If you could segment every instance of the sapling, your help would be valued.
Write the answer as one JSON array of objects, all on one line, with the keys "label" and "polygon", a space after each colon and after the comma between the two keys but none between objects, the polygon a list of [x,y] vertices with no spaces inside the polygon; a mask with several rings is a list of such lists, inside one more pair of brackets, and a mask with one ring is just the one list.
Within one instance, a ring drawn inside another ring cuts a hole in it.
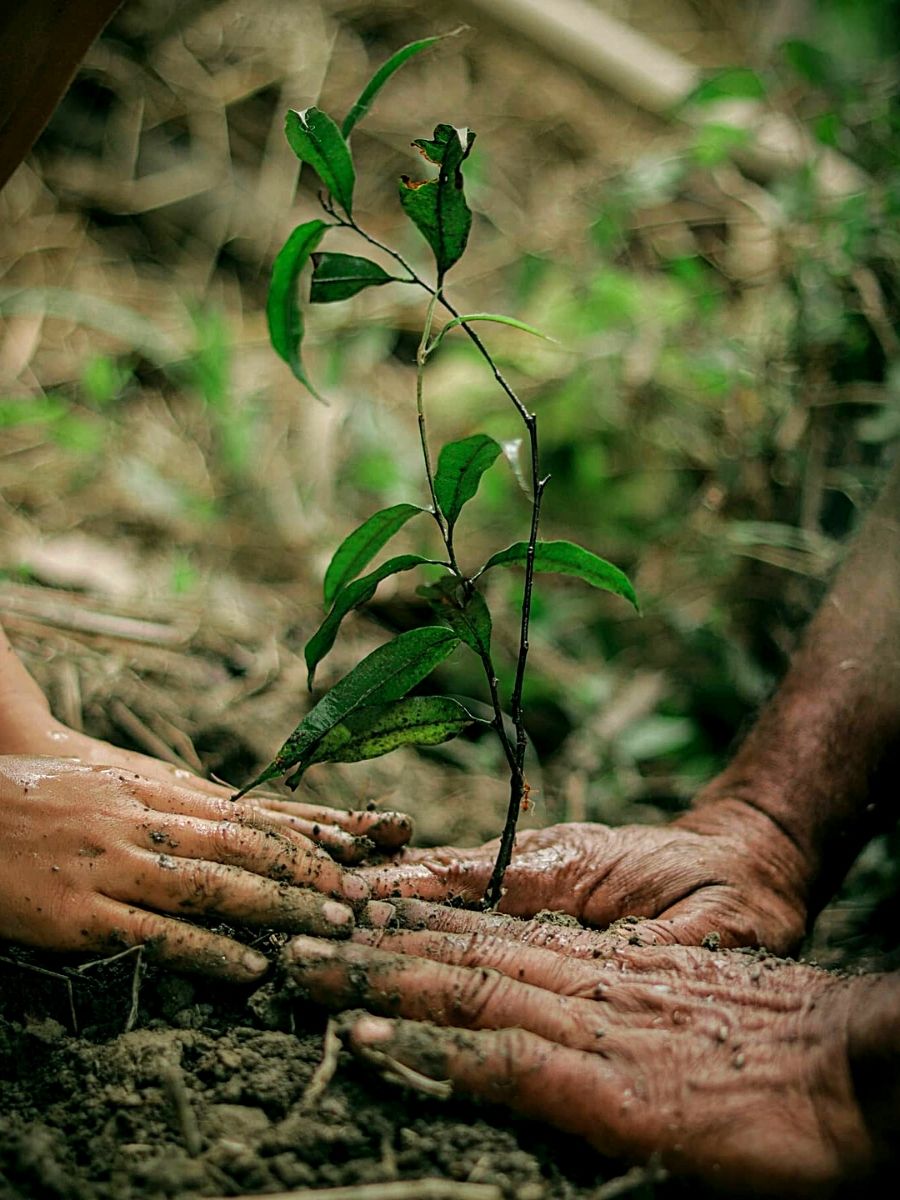
[{"label": "sapling", "polygon": [[[304,647],[309,687],[313,688],[316,668],[334,645],[343,617],[369,600],[386,577],[420,567],[441,568],[439,578],[419,588],[435,623],[404,632],[368,655],[313,706],[265,769],[237,793],[238,798],[260,783],[291,772],[287,784],[294,788],[313,763],[369,760],[404,745],[436,745],[455,737],[477,720],[458,700],[444,696],[409,696],[410,692],[461,644],[478,657],[486,677],[493,726],[509,770],[509,801],[497,858],[484,898],[486,907],[497,906],[513,849],[518,816],[528,792],[525,763],[528,742],[522,703],[535,572],[565,572],[637,604],[632,586],[623,571],[588,550],[567,541],[541,541],[539,534],[542,496],[548,480],[541,476],[537,419],[516,394],[474,326],[478,322],[499,322],[540,337],[539,331],[515,318],[493,313],[459,313],[445,293],[445,277],[466,250],[472,219],[464,191],[463,168],[475,141],[474,131],[439,123],[431,137],[412,142],[433,170],[425,180],[401,177],[398,194],[402,208],[430,246],[435,262],[434,282],[423,277],[400,253],[377,240],[358,223],[353,210],[355,171],[348,138],[378,92],[400,66],[441,39],[433,36],[402,47],[377,71],[340,125],[317,106],[287,113],[284,132],[297,158],[315,171],[325,188],[320,197],[325,217],[300,224],[289,236],[274,263],[266,309],[272,346],[308,391],[317,396],[302,361],[303,314],[297,299],[299,274],[311,262],[310,303],[344,301],[366,288],[400,284],[419,288],[429,297],[416,358],[416,412],[429,504],[401,503],[380,510],[349,534],[337,548],[325,573],[323,589],[327,615]],[[476,495],[482,477],[503,453],[499,442],[480,432],[445,445],[433,463],[426,422],[425,383],[427,362],[453,330],[468,335],[526,429],[530,465],[522,483],[531,503],[528,537],[496,552],[471,573],[461,567],[456,538],[457,523],[464,506]],[[491,647],[492,617],[481,586],[482,576],[500,566],[524,566],[518,649],[507,724]],[[435,524],[440,549],[435,557],[401,553],[364,574],[369,564],[403,526],[424,513]],[[326,234],[332,228],[348,229],[385,254],[397,269],[393,274],[366,257],[318,250]]]}]

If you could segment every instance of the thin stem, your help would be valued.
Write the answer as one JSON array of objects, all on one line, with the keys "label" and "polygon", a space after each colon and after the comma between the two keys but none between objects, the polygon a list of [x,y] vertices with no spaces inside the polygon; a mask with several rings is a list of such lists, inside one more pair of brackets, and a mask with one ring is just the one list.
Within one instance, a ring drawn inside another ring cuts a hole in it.
[{"label": "thin stem", "polygon": [[434,293],[430,300],[416,357],[417,370],[416,379],[416,397],[418,422],[420,441],[434,516],[446,545],[447,539],[447,530],[437,502],[424,410],[424,370],[427,359],[427,347],[437,302],[437,293]]},{"label": "thin stem", "polygon": [[493,663],[489,654],[481,654],[480,658],[484,667],[494,714],[494,725],[508,764],[511,774],[518,774],[518,769],[514,749],[507,735],[503,718],[503,712],[498,689],[498,681]]},{"label": "thin stem", "polygon": [[[513,404],[528,431],[531,463],[532,510],[526,560],[520,623],[520,639],[510,712],[516,732],[515,755],[510,764],[510,796],[499,852],[485,895],[485,907],[495,908],[502,897],[503,878],[512,856],[518,817],[525,792],[524,762],[527,746],[527,735],[522,714],[522,696],[529,645],[529,634],[533,589],[535,549],[538,539],[542,496],[547,480],[540,477],[540,468],[537,415],[528,410],[504,376],[479,335],[467,322],[460,322],[462,328],[490,368],[497,383]],[[461,317],[459,311],[444,297],[440,286],[434,288],[421,278],[401,254],[370,236],[351,217],[345,223],[351,227],[368,243],[388,254],[408,273],[410,282],[415,282],[431,294],[432,301],[429,307],[429,331],[435,307],[438,302],[455,318]],[[451,534],[439,520],[451,563],[456,571]],[[496,682],[492,667],[485,663],[494,704]],[[506,751],[508,739],[500,719],[498,731]],[[423,339],[417,359],[427,357],[427,339]],[[426,448],[423,442],[436,514],[437,512]],[[424,421],[420,401],[420,431]],[[497,696],[495,711],[502,715]],[[424,363],[419,363],[419,381]],[[421,383],[416,391],[421,395]]]}]

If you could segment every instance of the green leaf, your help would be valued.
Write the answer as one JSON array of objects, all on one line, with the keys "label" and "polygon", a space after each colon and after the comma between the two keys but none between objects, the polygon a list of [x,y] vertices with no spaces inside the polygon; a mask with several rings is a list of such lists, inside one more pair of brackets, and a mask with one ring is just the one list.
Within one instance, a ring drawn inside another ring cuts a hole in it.
[{"label": "green leaf", "polygon": [[383,705],[369,705],[358,709],[337,725],[321,740],[303,768],[321,762],[354,762],[375,758],[407,745],[437,745],[452,739],[477,720],[459,702],[448,697],[434,696],[408,698]]},{"label": "green leaf", "polygon": [[757,73],[748,68],[736,67],[718,72],[702,82],[683,100],[679,106],[692,105],[702,106],[723,99],[763,99],[766,94],[766,87]]},{"label": "green leaf", "polygon": [[503,314],[485,313],[472,313],[458,316],[446,323],[434,338],[429,347],[427,353],[431,354],[439,345],[446,334],[455,327],[476,321],[486,321],[503,324],[517,329],[550,342],[555,342],[557,340],[545,334],[536,328],[517,319]]},{"label": "green leaf", "polygon": [[300,358],[300,348],[304,330],[302,314],[297,301],[297,280],[300,272],[320,242],[328,224],[318,218],[296,227],[279,252],[274,262],[267,300],[267,316],[270,340],[274,349],[290,367],[295,377],[314,395],[320,398],[307,377]]},{"label": "green leaf", "polygon": [[458,261],[465,249],[473,217],[465,199],[461,164],[469,156],[476,135],[470,130],[440,123],[435,129],[433,139],[417,139],[414,143],[428,161],[440,165],[437,179],[414,181],[402,175],[400,185],[400,201],[404,210],[429,243],[436,258],[439,288],[447,271]]},{"label": "green leaf", "polygon": [[742,149],[752,141],[751,130],[724,123],[706,122],[697,131],[693,149],[694,158],[703,167],[714,167],[731,158],[737,150]]},{"label": "green leaf", "polygon": [[429,37],[410,43],[399,49],[380,67],[361,93],[343,122],[341,130],[345,138],[349,136],[352,129],[367,113],[376,95],[395,72],[411,58],[444,38],[455,36],[465,27],[461,27],[448,33]]},{"label": "green leaf", "polygon": [[[539,542],[535,546],[534,571],[545,573],[561,573],[575,575],[595,587],[623,596],[638,610],[638,603],[633,587],[625,574],[618,568],[584,548],[567,541]],[[526,565],[528,543],[518,542],[491,556],[478,574],[498,565]]]},{"label": "green leaf", "polygon": [[462,585],[453,575],[446,575],[435,583],[417,588],[417,593],[427,599],[433,612],[482,658],[489,657],[492,631],[491,615],[483,596],[479,592],[472,590],[467,599]]},{"label": "green leaf", "polygon": [[376,263],[365,258],[341,253],[326,252],[311,255],[314,267],[309,298],[312,303],[326,303],[348,299],[367,287],[383,285],[392,282],[407,282],[391,275]]},{"label": "green leaf", "polygon": [[381,510],[375,513],[346,537],[335,552],[324,576],[323,593],[325,605],[331,604],[339,591],[365,568],[374,556],[409,519],[419,513],[430,511],[414,504],[402,503]]},{"label": "green leaf", "polygon": [[797,74],[814,86],[825,86],[834,76],[834,68],[830,56],[824,51],[808,42],[798,39],[788,39],[781,45],[781,50],[787,62]]},{"label": "green leaf", "polygon": [[310,165],[316,172],[328,191],[346,212],[351,216],[355,174],[349,148],[339,128],[329,115],[314,106],[303,110],[288,110],[285,121],[285,135],[297,158]]},{"label": "green leaf", "polygon": [[296,766],[302,772],[320,741],[337,725],[358,709],[368,704],[380,704],[399,699],[424,678],[459,645],[459,638],[449,629],[438,627],[426,627],[405,632],[368,655],[314,706],[284,744],[270,764],[252,781],[235,794],[234,799],[238,799],[256,786],[285,773]]},{"label": "green leaf", "polygon": [[321,660],[332,648],[341,623],[348,613],[371,598],[380,582],[391,575],[409,570],[418,565],[433,564],[435,561],[416,554],[407,554],[390,559],[365,576],[347,585],[337,593],[332,608],[320,626],[306,644],[305,655],[308,671],[308,687],[312,689],[316,667]]},{"label": "green leaf", "polygon": [[477,434],[468,438],[447,444],[441,450],[434,479],[435,495],[439,506],[450,526],[454,525],[464,504],[476,494],[482,475],[494,462],[501,452],[501,446],[492,438],[484,434]]}]

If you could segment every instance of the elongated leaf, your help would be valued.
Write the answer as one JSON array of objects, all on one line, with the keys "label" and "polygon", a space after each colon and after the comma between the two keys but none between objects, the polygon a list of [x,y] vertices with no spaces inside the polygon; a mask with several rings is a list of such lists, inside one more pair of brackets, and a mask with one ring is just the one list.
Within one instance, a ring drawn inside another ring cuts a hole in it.
[{"label": "elongated leaf", "polygon": [[385,271],[380,265],[363,257],[329,252],[311,255],[314,267],[309,300],[313,303],[326,303],[348,299],[368,287],[403,281]]},{"label": "elongated leaf", "polygon": [[276,257],[273,267],[267,301],[267,317],[270,340],[274,349],[290,367],[295,377],[314,395],[320,398],[308,378],[302,364],[300,350],[304,330],[302,314],[297,299],[297,280],[300,272],[318,245],[328,225],[323,220],[312,220],[295,228]]},{"label": "elongated leaf", "polygon": [[[561,573],[575,575],[595,587],[623,596],[637,609],[638,603],[633,587],[625,574],[618,568],[584,548],[567,541],[539,542],[535,546],[534,570],[544,573]],[[526,565],[528,544],[524,542],[517,542],[489,558],[479,573],[499,565],[515,565],[522,566]]]},{"label": "elongated leaf", "polygon": [[414,181],[402,175],[400,185],[400,201],[404,210],[429,243],[436,258],[439,287],[444,276],[464,252],[473,218],[465,199],[462,164],[470,152],[476,135],[470,130],[440,123],[435,129],[433,139],[417,139],[413,144],[418,147],[428,161],[440,165],[437,179]]},{"label": "elongated leaf", "polygon": [[434,696],[406,698],[389,704],[363,706],[334,727],[319,743],[303,768],[320,762],[354,762],[375,758],[406,745],[438,745],[453,738],[477,720],[457,701],[449,697]]},{"label": "elongated leaf", "polygon": [[749,68],[735,66],[716,73],[704,80],[679,103],[678,108],[693,105],[707,105],[723,99],[763,99],[766,94],[766,87],[759,75]]},{"label": "elongated leaf", "polygon": [[377,71],[365,87],[345,118],[341,128],[344,138],[348,137],[352,129],[367,113],[376,95],[395,72],[411,58],[444,38],[454,36],[460,32],[462,27],[446,34],[428,37],[408,44],[396,51]]},{"label": "elongated leaf", "polygon": [[436,335],[428,348],[428,354],[432,353],[440,344],[444,336],[453,329],[465,323],[471,323],[477,321],[486,321],[506,325],[540,338],[546,341],[555,342],[555,339],[545,334],[540,330],[517,319],[503,314],[485,313],[472,313],[458,316],[447,322]]},{"label": "elongated leaf", "polygon": [[351,216],[355,175],[354,167],[348,146],[339,128],[330,116],[313,105],[305,110],[288,110],[285,121],[285,132],[288,142],[298,158],[312,167],[328,191],[346,212]]},{"label": "elongated leaf", "polygon": [[426,627],[405,632],[369,654],[313,707],[280,749],[271,763],[252,781],[235,794],[234,799],[238,799],[259,784],[283,774],[295,767],[302,771],[319,743],[334,727],[364,705],[385,703],[401,698],[425,677],[459,645],[459,639],[451,630],[440,627]]},{"label": "elongated leaf", "polygon": [[418,565],[429,564],[434,561],[415,554],[407,554],[390,559],[368,574],[346,586],[337,593],[332,607],[325,619],[305,646],[305,655],[308,671],[308,687],[312,689],[316,667],[321,660],[332,648],[341,623],[346,615],[354,608],[364,603],[373,596],[379,583],[390,575],[409,570]]},{"label": "elongated leaf", "polygon": [[489,656],[492,631],[492,623],[490,613],[484,598],[479,592],[472,590],[467,598],[459,581],[450,574],[434,583],[417,588],[417,593],[427,599],[433,612],[482,658]]},{"label": "elongated leaf", "polygon": [[405,523],[418,513],[431,511],[413,504],[401,503],[376,512],[346,537],[335,552],[324,575],[323,596],[326,604],[331,604],[338,592],[364,569],[375,555]]},{"label": "elongated leaf", "polygon": [[484,434],[478,434],[446,445],[441,449],[434,481],[435,493],[439,507],[451,526],[455,523],[464,504],[476,494],[482,475],[494,462],[501,452],[501,446],[492,438]]}]

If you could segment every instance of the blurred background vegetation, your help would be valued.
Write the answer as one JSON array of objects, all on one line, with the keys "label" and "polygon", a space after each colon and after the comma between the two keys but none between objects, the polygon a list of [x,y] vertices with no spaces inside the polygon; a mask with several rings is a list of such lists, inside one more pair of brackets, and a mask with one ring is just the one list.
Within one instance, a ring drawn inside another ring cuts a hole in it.
[{"label": "blurred background vegetation", "polygon": [[[413,359],[424,307],[406,288],[382,288],[309,313],[305,360],[330,405],[316,405],[268,348],[264,312],[269,267],[286,234],[318,211],[315,178],[299,172],[282,135],[283,111],[315,102],[341,117],[372,70],[402,43],[466,22],[471,28],[406,67],[353,136],[359,178],[358,220],[425,268],[428,248],[398,211],[395,178],[418,162],[408,143],[445,119],[479,134],[466,178],[475,220],[468,253],[447,286],[461,310],[504,310],[547,331],[556,345],[490,326],[486,338],[541,424],[546,490],[544,537],[572,537],[628,570],[642,599],[643,617],[572,582],[540,579],[527,698],[537,805],[529,820],[657,820],[689,803],[778,680],[847,538],[877,487],[900,426],[897,313],[900,296],[900,140],[897,12],[886,0],[750,0],[597,0],[598,7],[679,58],[699,82],[682,103],[651,111],[518,28],[493,22],[483,4],[405,0],[128,0],[90,54],[33,153],[0,195],[0,474],[4,621],[63,718],[108,737],[238,780],[270,755],[304,710],[302,645],[320,618],[320,575],[340,537],[378,506],[424,497],[415,426]],[[311,773],[310,788],[338,804],[373,797],[416,812],[423,840],[476,840],[497,833],[505,794],[495,749],[489,740]],[[514,415],[464,338],[448,338],[428,371],[434,442],[484,429],[504,442],[521,436]],[[460,533],[466,562],[526,535],[527,506],[509,470],[489,473]],[[414,581],[400,576],[351,622],[321,674],[326,685],[384,637],[415,619]],[[869,851],[831,922],[840,928],[864,892],[869,906],[891,894],[895,848],[887,837]],[[747,104],[804,145],[789,165],[764,163],[754,128],[733,114]],[[478,673],[461,655],[444,671],[443,688],[480,697]],[[492,582],[497,605],[518,603],[518,577]],[[515,620],[496,639],[505,670],[514,662]]]}]

